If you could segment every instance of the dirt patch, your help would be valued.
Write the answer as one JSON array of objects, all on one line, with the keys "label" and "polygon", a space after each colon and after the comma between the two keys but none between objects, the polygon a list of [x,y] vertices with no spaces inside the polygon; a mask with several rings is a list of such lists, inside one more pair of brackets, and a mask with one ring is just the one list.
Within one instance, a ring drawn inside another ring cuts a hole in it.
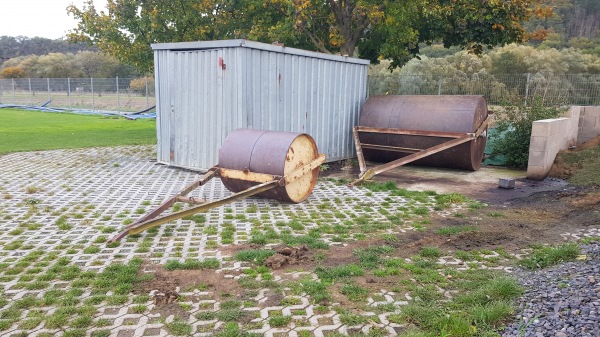
[{"label": "dirt patch", "polygon": [[155,293],[153,297],[154,304],[158,306],[162,306],[167,305],[173,303],[175,303],[179,297],[179,294],[175,292],[171,291],[167,291],[166,293]]},{"label": "dirt patch", "polygon": [[[165,294],[170,292],[175,293],[197,287],[203,288],[226,297],[232,295],[240,295],[243,291],[235,280],[231,279],[226,279],[222,273],[217,273],[213,270],[207,270],[203,269],[197,270],[174,270],[170,271],[166,270],[160,265],[145,264],[144,267],[145,272],[153,274],[155,278],[143,283],[139,287],[141,293],[147,294],[152,291]],[[230,274],[237,275],[240,273],[232,271]]]},{"label": "dirt patch", "polygon": [[[579,153],[583,151],[593,151],[593,149],[600,147],[600,135],[580,145],[573,149],[559,151],[549,174],[549,176],[564,179],[568,179],[577,173],[577,172],[590,166],[588,162],[584,164],[585,160],[574,160],[568,157],[575,157]],[[590,160],[590,157],[584,159]],[[576,158],[580,159],[584,158]]]},{"label": "dirt patch", "polygon": [[302,245],[298,247],[282,246],[273,248],[276,254],[269,256],[265,261],[265,266],[266,266],[272,269],[279,269],[285,266],[290,265],[295,265],[301,262],[309,259],[309,251],[306,245]]},{"label": "dirt patch", "polygon": [[[563,179],[548,179],[537,181],[526,179],[526,172],[522,170],[514,170],[500,167],[486,166],[477,171],[467,171],[407,165],[385,172],[373,177],[374,181],[384,182],[391,181],[395,182],[399,187],[411,190],[431,190],[441,193],[460,193],[475,199],[488,203],[502,203],[512,199],[524,197],[540,192],[556,190],[564,187],[568,184]],[[321,177],[344,179],[351,182],[359,176],[359,170],[357,166],[353,166],[351,171],[342,170],[343,162],[328,163],[329,167],[326,171],[321,173]],[[503,189],[498,187],[500,178],[516,179],[515,189]],[[367,166],[371,168],[379,164],[368,162]]]},{"label": "dirt patch", "polygon": [[575,151],[579,151],[598,146],[600,146],[600,136],[598,136],[585,142],[576,147]]},{"label": "dirt patch", "polygon": [[590,192],[592,193],[587,193],[574,200],[570,201],[571,205],[575,207],[582,208],[594,207],[596,209],[600,209],[600,192]]},{"label": "dirt patch", "polygon": [[[225,278],[224,273],[217,273],[213,270],[177,270],[169,271],[164,269],[163,266],[145,263],[141,273],[146,274],[151,273],[154,277],[150,280],[140,283],[134,292],[138,294],[153,294],[152,300],[156,306],[151,313],[158,313],[163,317],[167,317],[171,315],[184,319],[189,318],[189,313],[181,307],[178,303],[180,297],[179,292],[188,291],[193,288],[204,289],[213,293],[210,299],[220,300],[225,298],[238,297],[244,295],[244,289],[240,287],[239,283],[233,279]],[[201,298],[194,296],[188,297],[184,301],[198,302]],[[227,274],[236,275],[240,273],[232,271]]]}]

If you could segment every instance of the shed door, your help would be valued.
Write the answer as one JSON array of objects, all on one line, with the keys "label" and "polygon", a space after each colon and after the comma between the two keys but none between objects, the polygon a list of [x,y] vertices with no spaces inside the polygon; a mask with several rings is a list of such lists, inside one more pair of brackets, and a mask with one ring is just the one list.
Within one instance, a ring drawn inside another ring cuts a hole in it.
[{"label": "shed door", "polygon": [[223,137],[223,111],[222,107],[224,67],[222,49],[216,50],[170,51],[171,64],[173,68],[169,73],[169,78],[171,98],[170,107],[170,137],[169,141],[170,151],[170,163],[177,166],[207,169],[218,163],[218,147]]}]

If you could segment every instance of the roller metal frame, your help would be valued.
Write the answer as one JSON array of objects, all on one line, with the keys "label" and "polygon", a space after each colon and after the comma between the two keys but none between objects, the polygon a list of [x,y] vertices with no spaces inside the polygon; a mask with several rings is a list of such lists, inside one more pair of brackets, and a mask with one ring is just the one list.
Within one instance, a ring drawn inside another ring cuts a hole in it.
[{"label": "roller metal frame", "polygon": [[[417,160],[473,140],[481,136],[487,129],[489,122],[489,115],[482,123],[475,132],[471,133],[442,132],[432,131],[411,130],[355,126],[353,129],[353,135],[359,164],[360,172],[359,177],[350,184],[353,186],[365,180],[369,180],[374,176]],[[449,138],[451,139],[435,146],[424,149],[411,148],[371,144],[362,143],[359,137],[360,133],[372,133],[421,136]],[[393,161],[368,169],[367,168],[362,149],[368,149],[392,151],[411,154]]]},{"label": "roller metal frame", "polygon": [[[165,201],[159,206],[146,214],[114,236],[109,242],[117,242],[129,234],[137,234],[156,226],[230,203],[237,200],[252,196],[279,186],[284,186],[291,183],[320,166],[325,160],[325,154],[320,154],[317,158],[284,176],[280,176],[254,172],[247,170],[234,170],[215,166],[208,170],[202,177],[188,185],[178,193]],[[259,184],[247,189],[218,200],[209,201],[186,196],[197,188],[205,184],[215,177],[220,177],[238,179],[257,183]],[[186,210],[166,215],[161,215],[177,202],[182,202],[190,204],[197,205]]]}]

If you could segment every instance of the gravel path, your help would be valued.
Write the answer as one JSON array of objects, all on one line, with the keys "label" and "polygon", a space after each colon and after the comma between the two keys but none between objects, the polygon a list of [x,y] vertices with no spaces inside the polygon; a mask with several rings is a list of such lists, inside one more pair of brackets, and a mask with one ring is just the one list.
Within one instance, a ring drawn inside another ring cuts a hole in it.
[{"label": "gravel path", "polygon": [[516,275],[520,282],[526,289],[524,294],[519,300],[518,318],[503,331],[502,336],[564,337],[569,336],[600,336],[600,242],[595,242],[587,245],[582,245],[582,253],[587,255],[587,260],[566,263],[559,266],[533,272],[529,271],[517,271]]}]

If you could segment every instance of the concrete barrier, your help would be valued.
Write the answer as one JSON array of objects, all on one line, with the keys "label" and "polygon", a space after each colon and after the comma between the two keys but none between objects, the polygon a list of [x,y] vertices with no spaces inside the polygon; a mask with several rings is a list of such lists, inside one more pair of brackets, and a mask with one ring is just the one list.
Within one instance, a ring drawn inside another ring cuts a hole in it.
[{"label": "concrete barrier", "polygon": [[567,149],[570,146],[577,145],[580,122],[580,118],[582,107],[573,106],[560,118],[535,121],[532,126],[532,130],[527,171],[527,178],[538,180],[542,180],[548,175],[553,164],[557,153],[561,150]]},{"label": "concrete barrier", "polygon": [[600,106],[586,106],[581,108],[580,117],[578,127],[579,127],[577,139],[577,143],[578,145],[596,137],[600,135]]}]

